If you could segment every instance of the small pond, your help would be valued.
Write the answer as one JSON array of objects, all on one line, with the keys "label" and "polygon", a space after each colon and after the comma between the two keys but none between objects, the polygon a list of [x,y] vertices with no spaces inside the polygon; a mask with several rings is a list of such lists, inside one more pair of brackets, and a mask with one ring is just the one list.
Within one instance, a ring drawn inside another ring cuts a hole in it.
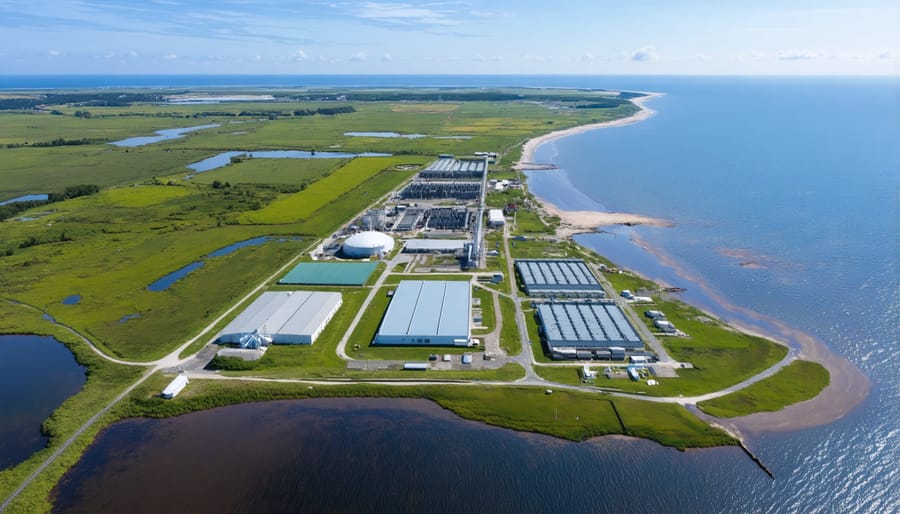
[{"label": "small pond", "polygon": [[120,147],[135,147],[147,145],[163,141],[184,137],[187,133],[200,130],[219,127],[219,124],[208,124],[189,127],[172,129],[167,129],[156,131],[157,136],[142,136],[129,138],[122,140],[109,143]]},{"label": "small pond", "polygon": [[86,381],[85,368],[77,364],[72,353],[62,344],[52,337],[29,335],[0,335],[0,426],[0,469],[8,468],[29,458],[32,454],[46,446],[47,438],[40,432],[41,424],[62,402],[79,391]]},{"label": "small pond", "polygon": [[305,159],[348,159],[358,157],[387,157],[393,154],[368,152],[364,153],[332,152],[323,152],[292,150],[275,150],[273,151],[234,151],[224,152],[200,161],[187,165],[187,167],[198,173],[203,172],[210,171],[230,164],[232,157],[245,156],[252,158],[282,158]]},{"label": "small pond", "polygon": [[[203,260],[194,262],[187,265],[164,276],[150,284],[147,289],[154,292],[167,290],[173,284],[204,265],[205,259],[220,257],[227,255],[241,248],[252,246],[259,246],[271,240],[278,242],[285,242],[300,239],[296,238],[274,238],[270,236],[262,236],[231,244],[216,250],[203,257]],[[134,319],[135,315],[128,315],[119,322],[124,323],[130,319]]]},{"label": "small pond", "polygon": [[424,134],[405,134],[394,132],[374,132],[358,131],[352,132],[345,132],[343,136],[356,137],[392,138],[398,138],[415,139],[429,137]]},{"label": "small pond", "polygon": [[35,201],[44,201],[49,199],[48,194],[30,194],[14,198],[3,201],[0,201],[0,205],[4,205],[18,202]]}]

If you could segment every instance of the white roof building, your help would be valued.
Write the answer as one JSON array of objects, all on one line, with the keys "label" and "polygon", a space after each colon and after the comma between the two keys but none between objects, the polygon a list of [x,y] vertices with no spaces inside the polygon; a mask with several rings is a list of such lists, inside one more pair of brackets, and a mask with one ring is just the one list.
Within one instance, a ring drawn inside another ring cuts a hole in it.
[{"label": "white roof building", "polygon": [[246,340],[248,334],[259,334],[275,344],[312,344],[323,330],[342,304],[341,294],[337,292],[315,292],[297,291],[275,292],[269,291],[264,293],[222,330],[218,342],[239,344]]}]

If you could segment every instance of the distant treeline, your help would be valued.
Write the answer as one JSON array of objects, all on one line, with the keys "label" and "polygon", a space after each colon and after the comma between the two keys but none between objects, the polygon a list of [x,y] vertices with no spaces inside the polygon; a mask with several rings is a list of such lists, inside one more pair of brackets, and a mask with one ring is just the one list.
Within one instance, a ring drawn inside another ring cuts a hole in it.
[{"label": "distant treeline", "polygon": [[54,192],[48,193],[48,200],[31,200],[11,203],[0,205],[0,220],[11,218],[31,208],[38,207],[52,203],[83,196],[87,196],[99,192],[99,186],[92,184],[67,186],[62,193]]},{"label": "distant treeline", "polygon": [[538,91],[523,93],[498,90],[481,90],[477,91],[448,89],[446,90],[422,91],[413,90],[363,91],[343,92],[317,97],[317,99],[326,101],[343,100],[366,101],[526,101],[581,102],[589,101],[605,108],[615,107],[627,103],[628,99],[643,95],[631,93],[623,93],[617,96],[588,96],[592,91],[586,91],[582,94],[569,92]]},{"label": "distant treeline", "polygon": [[38,148],[85,145],[105,142],[105,139],[87,138],[73,139],[57,138],[53,140],[48,141],[29,143],[10,143],[5,145],[6,148],[35,147]]},{"label": "distant treeline", "polygon": [[157,102],[164,101],[164,96],[160,94],[128,93],[50,93],[28,97],[0,99],[0,110],[27,110],[36,109],[41,106],[70,104],[82,106],[122,107],[138,102]]}]

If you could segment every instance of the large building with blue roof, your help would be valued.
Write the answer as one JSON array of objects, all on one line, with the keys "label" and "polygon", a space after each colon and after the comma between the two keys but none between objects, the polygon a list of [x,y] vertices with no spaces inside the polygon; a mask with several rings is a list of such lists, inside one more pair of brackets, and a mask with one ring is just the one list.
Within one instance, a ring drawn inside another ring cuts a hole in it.
[{"label": "large building with blue roof", "polygon": [[580,259],[516,259],[515,266],[522,284],[527,294],[532,297],[547,296],[588,297],[603,297],[605,293],[601,285],[584,260]]},{"label": "large building with blue roof", "polygon": [[559,358],[582,358],[587,353],[597,357],[605,357],[612,348],[634,351],[643,349],[643,343],[633,327],[626,318],[621,308],[614,303],[608,301],[580,302],[567,301],[542,303],[537,306],[537,314],[542,336],[551,354]]},{"label": "large building with blue roof", "polygon": [[472,292],[469,281],[401,281],[394,293],[373,344],[379,345],[468,346],[470,335],[470,319]]}]

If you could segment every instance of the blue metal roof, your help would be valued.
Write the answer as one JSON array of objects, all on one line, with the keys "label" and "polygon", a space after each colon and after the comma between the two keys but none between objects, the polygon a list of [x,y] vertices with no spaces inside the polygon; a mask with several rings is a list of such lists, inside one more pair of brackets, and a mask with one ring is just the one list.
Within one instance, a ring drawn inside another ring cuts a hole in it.
[{"label": "blue metal roof", "polygon": [[618,306],[613,303],[554,302],[540,304],[537,308],[545,339],[550,347],[603,348],[618,346],[632,348],[639,348],[643,346],[639,337]]}]

